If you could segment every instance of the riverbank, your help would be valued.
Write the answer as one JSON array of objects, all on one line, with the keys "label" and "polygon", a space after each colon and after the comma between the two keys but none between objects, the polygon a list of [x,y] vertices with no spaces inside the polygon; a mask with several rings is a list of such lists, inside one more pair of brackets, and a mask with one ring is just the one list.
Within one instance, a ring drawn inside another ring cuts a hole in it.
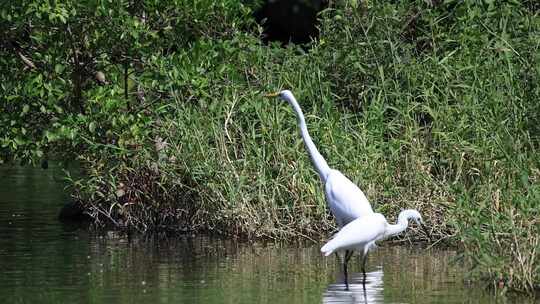
[{"label": "riverbank", "polygon": [[[252,239],[263,238],[281,240],[327,238],[336,228],[326,208],[322,187],[306,155],[291,108],[276,100],[265,100],[262,94],[282,88],[292,89],[303,108],[312,138],[331,166],[343,172],[362,188],[376,210],[393,220],[402,208],[419,208],[437,241],[461,248],[466,264],[473,265],[471,275],[518,290],[531,292],[540,285],[538,202],[540,198],[539,130],[540,95],[539,16],[530,3],[492,5],[465,2],[430,5],[424,3],[368,3],[367,7],[355,6],[353,2],[323,12],[319,41],[311,43],[309,51],[296,46],[262,45],[243,5],[221,1],[180,12],[195,22],[183,28],[165,15],[150,15],[148,21],[104,10],[62,13],[51,9],[50,18],[29,16],[45,25],[60,29],[84,14],[99,21],[115,20],[97,31],[104,33],[120,27],[129,35],[95,35],[75,47],[91,58],[83,71],[53,58],[74,57],[58,37],[65,32],[39,33],[42,40],[17,41],[22,48],[38,49],[28,64],[29,53],[12,52],[0,59],[6,73],[1,76],[7,93],[1,102],[10,110],[0,114],[2,124],[12,126],[2,132],[2,159],[35,160],[51,155],[76,156],[86,174],[84,178],[70,180],[75,199],[81,202],[96,224],[138,231],[168,231],[218,234]],[[424,239],[418,230],[408,234],[409,238]],[[102,72],[106,79],[93,81],[94,72]],[[120,55],[107,52],[108,48],[125,50]],[[27,70],[13,68],[25,63]]]}]

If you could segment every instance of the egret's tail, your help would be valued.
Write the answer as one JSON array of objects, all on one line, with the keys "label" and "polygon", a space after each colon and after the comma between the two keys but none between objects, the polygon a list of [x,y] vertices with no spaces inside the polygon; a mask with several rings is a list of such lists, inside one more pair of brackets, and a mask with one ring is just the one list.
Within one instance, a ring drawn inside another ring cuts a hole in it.
[{"label": "egret's tail", "polygon": [[321,252],[326,256],[327,256],[331,255],[334,251],[335,249],[331,241],[327,243],[321,248]]}]

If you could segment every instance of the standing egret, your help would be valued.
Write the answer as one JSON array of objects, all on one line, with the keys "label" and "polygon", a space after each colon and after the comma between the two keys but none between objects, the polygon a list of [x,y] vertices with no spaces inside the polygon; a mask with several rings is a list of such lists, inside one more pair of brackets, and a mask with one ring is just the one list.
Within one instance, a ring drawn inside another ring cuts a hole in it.
[{"label": "standing egret", "polygon": [[403,232],[408,226],[408,220],[413,219],[421,226],[429,237],[429,234],[422,222],[422,218],[419,212],[415,210],[410,209],[402,211],[399,215],[397,223],[393,225],[388,223],[385,217],[379,213],[370,214],[357,219],[344,226],[334,237],[321,248],[321,252],[326,256],[338,251],[346,251],[343,270],[344,271],[346,290],[348,290],[347,265],[348,261],[352,255],[353,250],[359,250],[362,260],[362,269],[365,285],[366,274],[365,267],[369,250],[375,248],[375,242]]},{"label": "standing egret", "polygon": [[329,167],[326,161],[318,151],[308,132],[304,116],[302,111],[292,92],[288,90],[283,90],[279,92],[265,95],[268,97],[274,97],[278,96],[289,103],[292,107],[296,114],[298,123],[306,149],[317,172],[324,186],[326,199],[332,213],[335,217],[337,223],[340,228],[346,225],[350,222],[360,217],[373,214],[372,208],[364,193],[351,181],[339,171]]}]

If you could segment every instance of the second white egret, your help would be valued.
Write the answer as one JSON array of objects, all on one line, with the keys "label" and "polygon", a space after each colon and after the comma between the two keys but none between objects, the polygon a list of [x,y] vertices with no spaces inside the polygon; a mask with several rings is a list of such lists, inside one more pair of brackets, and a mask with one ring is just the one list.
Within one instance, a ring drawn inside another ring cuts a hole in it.
[{"label": "second white egret", "polygon": [[429,238],[429,233],[423,223],[420,213],[416,210],[405,210],[400,213],[396,224],[389,224],[384,216],[379,213],[374,213],[357,219],[344,226],[334,237],[321,248],[321,252],[326,256],[338,251],[345,251],[345,256],[343,264],[344,279],[347,291],[348,289],[348,281],[347,264],[354,250],[359,250],[362,260],[362,270],[364,277],[364,285],[366,276],[365,267],[369,250],[375,247],[375,242],[403,232],[408,226],[408,220],[413,218],[423,229]]}]

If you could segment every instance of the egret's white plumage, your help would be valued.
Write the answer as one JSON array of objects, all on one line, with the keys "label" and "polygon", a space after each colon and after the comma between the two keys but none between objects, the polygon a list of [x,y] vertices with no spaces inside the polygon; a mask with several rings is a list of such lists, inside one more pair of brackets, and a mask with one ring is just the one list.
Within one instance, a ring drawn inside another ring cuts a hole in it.
[{"label": "egret's white plumage", "polygon": [[[362,270],[365,277],[365,264],[368,251],[375,246],[375,242],[403,232],[408,226],[408,219],[414,219],[421,227],[425,229],[425,227],[422,223],[422,217],[418,211],[410,209],[411,210],[405,210],[400,213],[396,224],[389,224],[384,216],[379,213],[375,213],[363,216],[352,221],[346,225],[328,242],[321,248],[321,252],[326,256],[335,252],[346,251],[352,252],[354,250],[359,251],[363,260]],[[348,286],[347,279],[347,262],[351,255],[346,253],[344,263],[345,284]]]},{"label": "egret's white plumage", "polygon": [[363,191],[339,171],[329,167],[326,161],[318,151],[309,134],[303,113],[299,105],[291,91],[287,90],[283,90],[276,94],[272,94],[268,96],[278,96],[289,103],[293,108],[296,114],[300,131],[308,153],[317,172],[325,188],[325,194],[327,202],[332,213],[335,217],[339,227],[343,227],[350,222],[362,216],[373,214],[372,208]]},{"label": "egret's white plumage", "polygon": [[386,230],[387,221],[381,213],[373,213],[372,215],[368,215],[353,221],[346,225],[328,242],[321,248],[321,252],[326,256],[328,256],[335,252],[350,250],[356,250],[364,254],[374,245],[375,241],[382,239]]},{"label": "egret's white plumage", "polygon": [[400,213],[397,224],[390,225],[382,214],[374,213],[370,204],[362,190],[339,171],[329,167],[326,161],[317,149],[309,134],[303,112],[291,91],[285,90],[266,96],[278,96],[289,103],[295,112],[300,130],[306,149],[317,172],[324,186],[326,199],[332,213],[335,217],[338,225],[341,229],[330,241],[320,249],[327,256],[334,252],[345,251],[343,262],[345,281],[348,289],[347,276],[347,263],[352,255],[352,250],[358,250],[362,253],[364,278],[365,278],[365,262],[368,251],[375,246],[376,241],[399,233],[405,230],[408,224],[408,219],[414,219],[421,225],[421,215],[415,210],[406,210]]},{"label": "egret's white plumage", "polygon": [[336,218],[337,223],[339,227],[342,227],[354,220],[363,216],[373,214],[372,208],[368,200],[362,190],[351,181],[344,175],[340,171],[332,169],[324,185],[325,187],[325,195],[331,211]]},{"label": "egret's white plumage", "polygon": [[373,246],[376,241],[401,233],[408,227],[408,220],[413,219],[421,225],[421,216],[418,211],[410,209],[411,210],[405,210],[400,213],[396,224],[389,224],[384,216],[379,213],[374,213],[361,218],[356,219],[345,226],[328,242],[320,250],[327,256],[337,251],[352,250],[357,250],[364,254]]}]

